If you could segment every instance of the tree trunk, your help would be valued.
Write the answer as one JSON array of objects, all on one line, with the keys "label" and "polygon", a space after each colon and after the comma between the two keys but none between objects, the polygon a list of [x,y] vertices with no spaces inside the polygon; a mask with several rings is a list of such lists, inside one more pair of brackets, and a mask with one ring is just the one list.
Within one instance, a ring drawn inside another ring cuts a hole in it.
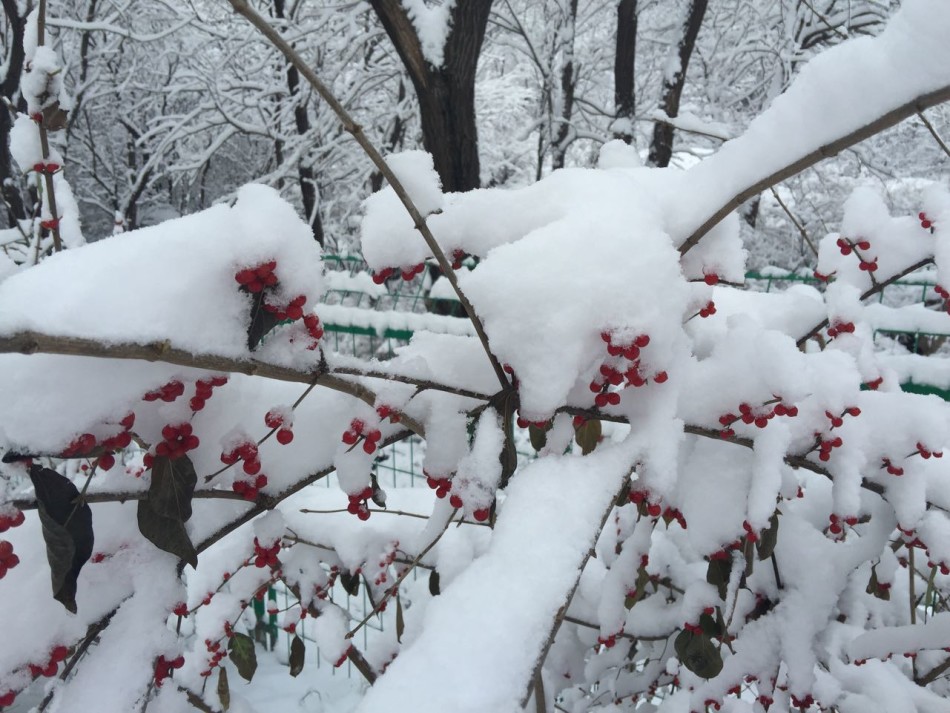
[{"label": "tree trunk", "polygon": [[[298,180],[305,217],[312,231],[314,238],[320,245],[324,246],[325,237],[319,212],[316,179],[312,166],[305,164],[302,160],[298,160],[297,166]],[[299,71],[292,64],[288,64],[287,71],[287,85],[291,101],[296,101],[294,108],[294,116],[296,129],[298,136],[305,136],[311,128],[306,102],[297,100],[299,95],[300,79]],[[284,0],[274,0],[275,17],[283,19],[285,10]]]},{"label": "tree trunk", "polygon": [[634,84],[637,34],[637,0],[620,0],[617,11],[617,28],[614,70],[615,94],[615,117],[617,121],[613,136],[629,144],[635,144],[634,123],[636,101]]},{"label": "tree trunk", "polygon": [[574,41],[578,0],[569,0],[566,17],[564,17],[561,26],[563,63],[561,71],[560,114],[557,118],[558,126],[553,138],[552,153],[552,169],[559,169],[564,167],[567,148],[567,141],[570,130],[570,119],[572,114],[575,92],[574,51]]},{"label": "tree trunk", "polygon": [[404,64],[418,96],[424,148],[431,154],[445,192],[467,191],[479,187],[480,179],[477,134],[475,119],[475,73],[491,6],[491,0],[467,0],[455,4],[451,12],[450,27],[444,50],[444,61],[439,68],[426,61],[419,38],[411,21],[399,0],[369,0]]},{"label": "tree trunk", "polygon": [[[2,195],[6,208],[8,227],[13,227],[17,221],[26,219],[26,210],[20,190],[19,172],[14,176],[14,168],[9,146],[9,138],[13,123],[13,115],[8,107],[0,107],[0,185],[2,185]],[[13,35],[9,44],[9,55],[6,59],[6,73],[0,84],[0,94],[12,104],[14,96],[17,93],[24,60],[23,39],[25,18],[19,16],[16,0],[2,0],[2,7]]]},{"label": "tree trunk", "polygon": [[[677,50],[679,63],[677,71],[664,81],[662,98],[659,107],[670,118],[674,118],[678,115],[681,96],[687,74],[688,64],[694,49],[696,40],[707,8],[707,0],[691,0]],[[655,166],[664,167],[668,166],[672,155],[674,128],[666,123],[656,122],[654,128],[654,133],[649,155],[649,162]]]}]

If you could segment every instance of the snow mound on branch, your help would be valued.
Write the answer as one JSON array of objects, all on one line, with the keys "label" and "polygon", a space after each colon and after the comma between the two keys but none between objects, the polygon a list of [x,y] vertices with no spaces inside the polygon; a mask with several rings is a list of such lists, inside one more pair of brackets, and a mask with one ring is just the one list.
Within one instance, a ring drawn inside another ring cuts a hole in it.
[{"label": "snow mound on branch", "polygon": [[[419,637],[407,646],[367,694],[358,713],[382,711],[446,712],[489,711],[504,713],[522,710],[518,703],[549,634],[549,629],[600,529],[601,520],[628,473],[635,456],[631,445],[600,450],[588,457],[548,457],[529,466],[513,480],[487,553],[477,560],[428,605]],[[581,478],[585,483],[583,490],[575,487]]]},{"label": "snow mound on branch", "polygon": [[234,207],[219,205],[194,215],[112,237],[88,246],[51,256],[40,265],[4,281],[0,288],[0,302],[4,307],[0,320],[0,334],[30,329],[50,335],[87,338],[107,343],[169,341],[172,346],[199,353],[210,351],[222,355],[238,357],[248,355],[246,330],[250,319],[250,299],[238,289],[234,276],[239,269],[277,260],[276,274],[288,299],[299,294],[306,295],[311,306],[324,290],[320,252],[308,227],[272,188],[251,184],[241,189]]},{"label": "snow mound on branch", "polygon": [[[535,417],[546,417],[566,401],[581,374],[595,366],[605,347],[600,337],[601,331],[630,331],[630,338],[648,333],[652,348],[663,356],[680,332],[689,292],[680,270],[679,256],[662,228],[661,216],[629,173],[576,169],[560,171],[532,187],[534,195],[548,205],[560,205],[562,216],[533,229],[517,242],[495,248],[461,283],[483,321],[494,352],[502,362],[510,364],[519,380],[522,411]],[[666,363],[658,361],[650,366],[658,372]],[[506,217],[495,213],[500,222]]]}]

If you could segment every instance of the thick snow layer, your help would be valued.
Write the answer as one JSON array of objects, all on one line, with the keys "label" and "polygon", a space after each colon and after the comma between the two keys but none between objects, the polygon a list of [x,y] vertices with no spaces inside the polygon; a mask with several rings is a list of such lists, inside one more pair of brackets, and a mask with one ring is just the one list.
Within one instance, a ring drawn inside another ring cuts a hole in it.
[{"label": "thick snow layer", "polygon": [[234,275],[239,269],[277,260],[276,272],[287,301],[303,293],[312,306],[324,291],[320,253],[308,227],[273,189],[253,184],[241,189],[234,207],[220,205],[191,216],[115,236],[84,247],[54,255],[35,267],[0,283],[0,334],[30,329],[54,335],[97,339],[106,343],[168,341],[173,346],[198,353],[209,352],[238,357],[248,355],[246,329],[250,319],[250,298],[239,291]]},{"label": "thick snow layer", "polygon": [[[513,480],[494,532],[489,550],[451,584],[426,610],[424,626],[419,637],[401,653],[386,675],[370,690],[358,710],[362,713],[399,710],[427,713],[491,711],[498,713],[521,711],[518,702],[525,693],[537,659],[556,617],[579,573],[578,569],[593,543],[602,517],[630,469],[631,455],[629,448],[606,449],[586,458],[550,457],[529,466]],[[418,686],[418,680],[429,680],[430,685]],[[582,478],[584,489],[574,487]]]}]

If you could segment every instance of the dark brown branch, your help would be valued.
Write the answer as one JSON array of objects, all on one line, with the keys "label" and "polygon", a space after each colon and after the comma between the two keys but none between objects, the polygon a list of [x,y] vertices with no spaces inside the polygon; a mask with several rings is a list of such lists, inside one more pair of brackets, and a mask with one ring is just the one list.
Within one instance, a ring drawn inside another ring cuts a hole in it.
[{"label": "dark brown branch", "polygon": [[919,114],[926,109],[950,100],[950,86],[946,86],[916,98],[898,107],[869,123],[811,152],[794,162],[761,179],[738,193],[695,230],[679,248],[681,254],[685,254],[697,244],[703,236],[713,228],[730,213],[741,206],[744,202],[761,192],[848,148],[893,126],[915,114]]}]

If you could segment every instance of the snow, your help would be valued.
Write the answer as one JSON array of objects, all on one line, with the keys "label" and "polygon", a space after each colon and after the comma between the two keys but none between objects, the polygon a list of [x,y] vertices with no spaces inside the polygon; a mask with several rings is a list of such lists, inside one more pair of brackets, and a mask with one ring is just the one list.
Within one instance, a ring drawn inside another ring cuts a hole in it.
[{"label": "snow", "polygon": [[[440,711],[517,711],[558,608],[563,605],[598,530],[600,520],[629,470],[631,455],[629,447],[600,450],[588,460],[574,457],[550,457],[526,468],[511,485],[487,553],[472,564],[426,609],[424,627],[419,637],[405,649],[366,696],[357,710],[361,713],[387,710]],[[563,495],[578,478],[584,478],[588,487],[567,498]],[[421,674],[432,684],[423,688],[414,683]],[[599,466],[591,471],[589,462]]]}]

